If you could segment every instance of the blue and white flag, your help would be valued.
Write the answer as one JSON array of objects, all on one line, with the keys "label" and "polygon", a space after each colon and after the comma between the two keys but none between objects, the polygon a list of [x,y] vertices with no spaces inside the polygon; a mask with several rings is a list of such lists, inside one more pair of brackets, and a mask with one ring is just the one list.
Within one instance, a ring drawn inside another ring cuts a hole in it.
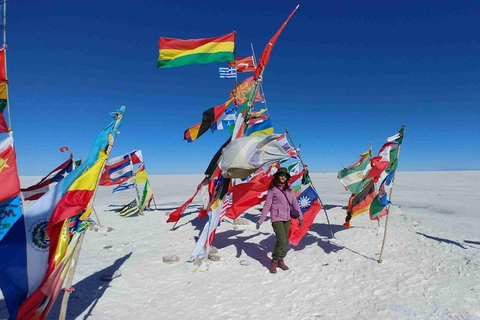
[{"label": "blue and white flag", "polygon": [[237,76],[237,71],[235,67],[221,67],[219,68],[220,78],[236,78]]},{"label": "blue and white flag", "polygon": [[236,118],[235,113],[235,107],[233,106],[228,108],[224,111],[224,112],[218,119],[210,128],[213,133],[216,130],[220,130],[224,129],[229,126],[233,126],[235,123]]},{"label": "blue and white flag", "polygon": [[318,195],[315,191],[310,185],[309,187],[304,190],[297,198],[297,200],[301,209],[302,213],[305,213],[312,205],[317,198],[318,200]]},{"label": "blue and white flag", "polygon": [[135,187],[135,181],[132,179],[130,179],[126,181],[119,185],[115,188],[112,190],[112,194],[113,193],[129,189]]}]

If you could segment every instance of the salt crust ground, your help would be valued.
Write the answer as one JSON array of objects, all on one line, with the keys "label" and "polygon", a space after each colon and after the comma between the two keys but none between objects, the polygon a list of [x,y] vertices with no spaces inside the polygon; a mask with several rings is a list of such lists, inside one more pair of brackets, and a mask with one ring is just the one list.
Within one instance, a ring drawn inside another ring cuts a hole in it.
[{"label": "salt crust ground", "polygon": [[[384,219],[380,226],[365,215],[353,218],[351,230],[342,227],[348,195],[332,173],[312,173],[313,181],[327,210],[335,240],[330,238],[330,232],[323,210],[317,217],[311,230],[297,247],[290,247],[286,260],[291,269],[272,275],[266,269],[275,239],[270,224],[265,222],[257,232],[254,227],[260,206],[250,210],[243,216],[250,223],[237,225],[227,220],[220,225],[214,242],[221,258],[219,262],[205,261],[200,267],[186,261],[206,220],[195,218],[201,204],[196,200],[175,228],[166,223],[166,215],[192,195],[202,175],[173,175],[151,176],[158,210],[148,211],[142,217],[120,218],[115,210],[133,199],[135,192],[130,190],[112,195],[110,187],[100,188],[95,201],[95,208],[104,227],[86,234],[74,281],[75,292],[71,296],[66,319],[329,319],[480,319],[480,212],[477,202],[480,197],[480,172],[399,172],[392,198],[394,204],[389,219],[386,244],[382,264],[377,262],[384,230]],[[99,280],[103,274],[113,274],[119,268],[123,274],[109,283]],[[163,263],[162,256],[178,255],[181,262],[170,265]],[[0,320],[8,315],[3,299],[0,294]],[[48,319],[58,319],[60,297]],[[35,181],[33,177],[23,177],[22,186]],[[114,231],[106,232],[106,226],[113,227]]]}]

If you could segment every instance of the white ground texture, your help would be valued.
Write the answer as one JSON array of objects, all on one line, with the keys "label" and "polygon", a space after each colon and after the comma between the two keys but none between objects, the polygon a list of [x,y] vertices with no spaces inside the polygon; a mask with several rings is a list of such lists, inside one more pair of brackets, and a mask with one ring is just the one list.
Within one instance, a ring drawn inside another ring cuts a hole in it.
[{"label": "white ground texture", "polygon": [[[111,187],[100,187],[94,205],[102,227],[87,232],[78,263],[67,313],[67,319],[447,319],[480,319],[480,212],[478,204],[480,197],[480,172],[465,172],[399,172],[396,177],[382,263],[377,263],[385,228],[385,218],[379,225],[365,214],[352,219],[352,229],[344,229],[345,209],[349,196],[333,173],[313,173],[312,179],[326,209],[331,225],[330,230],[323,210],[319,213],[310,231],[296,247],[289,246],[285,261],[291,270],[270,274],[267,269],[275,239],[270,223],[264,223],[258,232],[255,228],[260,206],[250,209],[236,224],[229,220],[222,222],[213,243],[218,250],[219,261],[203,260],[201,265],[186,262],[206,220],[196,218],[201,204],[198,196],[173,231],[173,223],[166,224],[167,214],[192,196],[203,175],[163,175],[150,177],[158,210],[145,211],[145,216],[121,218],[115,210],[134,199],[134,189],[112,194]],[[61,296],[60,296],[48,319],[58,319]],[[108,282],[100,280],[103,275],[111,275],[119,269],[122,275]],[[0,294],[0,320],[9,316]],[[165,264],[162,257],[175,255],[180,258],[177,263]],[[28,184],[25,176],[21,185]]]}]

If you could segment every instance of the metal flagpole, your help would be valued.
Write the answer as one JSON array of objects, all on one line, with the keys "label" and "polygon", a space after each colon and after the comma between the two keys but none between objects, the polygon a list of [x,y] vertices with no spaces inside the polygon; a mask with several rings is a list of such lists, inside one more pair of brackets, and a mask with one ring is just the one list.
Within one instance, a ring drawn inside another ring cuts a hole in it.
[{"label": "metal flagpole", "polygon": [[[317,195],[318,195],[318,198],[326,216],[327,222],[328,223],[332,238],[336,238],[335,237],[332,230],[328,215],[326,211],[325,207],[319,195],[314,186],[313,181],[310,182]],[[294,148],[296,149],[295,145],[289,133],[287,128],[285,128],[286,133],[291,141]],[[302,164],[302,166],[305,166],[303,161],[301,158],[300,154],[299,153],[298,157]]]},{"label": "metal flagpole", "polygon": [[[382,258],[385,242],[386,242],[387,228],[389,213],[386,215],[385,224],[384,236],[383,239],[381,249],[379,256],[378,263],[382,263]],[[395,179],[396,171],[392,179],[392,186],[389,192],[389,196],[388,200],[391,201],[391,197],[393,189]],[[398,161],[400,153],[400,149],[401,145],[400,143],[398,147],[397,161]],[[390,203],[389,203],[387,208],[387,212],[389,212],[390,208]],[[405,129],[404,128],[403,135],[405,131]],[[405,126],[402,127],[405,128]]]},{"label": "metal flagpole", "polygon": [[[64,295],[62,301],[61,308],[59,316],[59,320],[65,320],[69,297],[71,292],[71,285],[73,281],[73,278],[81,248],[85,234],[86,230],[82,230],[83,235],[80,235],[79,242],[76,246],[75,250],[73,254],[66,281],[66,286],[64,291]],[[115,139],[111,136],[109,136],[109,141],[105,153],[108,159]],[[87,207],[92,206],[93,211],[93,203],[95,199],[98,189],[98,185],[100,180],[101,174],[99,174],[93,196]],[[123,117],[123,114],[119,113],[116,119],[113,130],[117,130],[116,127]],[[107,160],[106,158],[99,173],[102,172]]]}]

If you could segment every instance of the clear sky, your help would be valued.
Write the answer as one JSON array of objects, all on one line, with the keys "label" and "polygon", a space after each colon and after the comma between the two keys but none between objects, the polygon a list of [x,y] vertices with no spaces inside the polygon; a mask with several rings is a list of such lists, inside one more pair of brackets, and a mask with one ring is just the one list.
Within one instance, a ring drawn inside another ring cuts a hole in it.
[{"label": "clear sky", "polygon": [[185,39],[215,37],[237,30],[236,57],[250,56],[252,42],[257,56],[297,4],[299,8],[277,41],[264,75],[264,88],[270,115],[276,132],[282,133],[287,127],[296,145],[301,144],[302,157],[312,172],[332,172],[354,163],[372,141],[375,155],[386,138],[396,133],[403,124],[407,127],[399,164],[399,171],[448,170],[480,170],[480,1],[316,1],[217,1],[8,1],[7,6],[7,61],[11,113],[20,175],[44,175],[68,157],[57,149],[68,145],[76,158],[86,158],[96,135],[111,119],[108,113],[123,105],[127,108],[121,132],[115,143],[112,157],[141,148],[149,174],[202,173],[213,155],[228,136],[228,131],[208,132],[192,144],[182,140],[184,130],[200,121],[202,112],[227,100],[235,80],[219,79],[218,67],[226,65],[220,63],[156,70],[159,36]]}]

